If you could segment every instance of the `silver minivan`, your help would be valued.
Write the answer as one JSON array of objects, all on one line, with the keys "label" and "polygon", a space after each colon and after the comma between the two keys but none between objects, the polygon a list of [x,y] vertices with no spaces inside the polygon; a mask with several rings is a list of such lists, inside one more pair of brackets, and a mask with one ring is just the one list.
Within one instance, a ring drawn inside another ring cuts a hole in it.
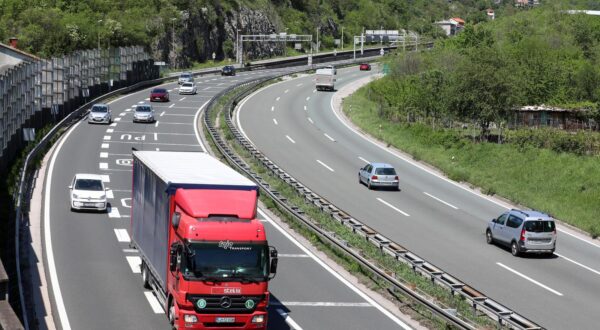
[{"label": "silver minivan", "polygon": [[513,209],[504,213],[497,218],[491,220],[488,224],[486,231],[486,240],[489,245],[496,242],[510,247],[511,253],[515,256],[525,253],[546,253],[552,255],[555,251],[557,235],[555,222],[553,218],[544,213],[536,211],[525,211]]}]

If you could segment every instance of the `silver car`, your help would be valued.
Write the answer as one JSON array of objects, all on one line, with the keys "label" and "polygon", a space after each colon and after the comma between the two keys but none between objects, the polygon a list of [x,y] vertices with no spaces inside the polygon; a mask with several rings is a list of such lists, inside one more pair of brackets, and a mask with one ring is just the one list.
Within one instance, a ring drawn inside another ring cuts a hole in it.
[{"label": "silver car", "polygon": [[112,120],[112,113],[108,104],[94,104],[91,108],[88,117],[88,123],[103,123],[110,124]]},{"label": "silver car", "polygon": [[546,253],[552,255],[555,251],[557,235],[555,222],[553,218],[546,214],[536,211],[524,211],[514,209],[504,213],[497,218],[491,220],[488,224],[486,231],[486,240],[489,245],[497,242],[503,245],[509,246],[513,255],[517,256],[523,253]]},{"label": "silver car", "polygon": [[189,72],[183,72],[185,73],[181,73],[178,79],[178,84],[180,85],[186,82],[194,82],[194,78],[192,74]]},{"label": "silver car", "polygon": [[71,210],[92,210],[105,211],[107,208],[107,202],[106,189],[104,186],[101,176],[96,174],[76,174],[68,188],[69,188],[70,198],[70,204]]},{"label": "silver car", "polygon": [[193,82],[184,82],[179,89],[179,94],[190,94],[190,95],[198,93],[197,92],[197,88],[195,83]]},{"label": "silver car", "polygon": [[154,110],[151,105],[147,104],[140,104],[135,107],[133,117],[133,122],[154,122],[155,120],[155,114]]},{"label": "silver car", "polygon": [[365,183],[370,190],[376,187],[383,187],[392,188],[398,191],[399,187],[399,179],[397,174],[394,168],[390,164],[382,163],[370,163],[360,169],[358,175],[359,183]]}]

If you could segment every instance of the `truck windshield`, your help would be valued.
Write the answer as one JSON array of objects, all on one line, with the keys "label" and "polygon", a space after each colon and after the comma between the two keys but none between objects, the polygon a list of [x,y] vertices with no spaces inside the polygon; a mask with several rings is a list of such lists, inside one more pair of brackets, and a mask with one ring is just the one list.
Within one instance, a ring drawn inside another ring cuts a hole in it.
[{"label": "truck windshield", "polygon": [[196,278],[203,279],[209,279],[222,281],[253,280],[262,279],[268,276],[268,246],[263,244],[224,241],[219,242],[201,243],[190,243],[188,263],[184,269],[184,273],[193,273]]}]

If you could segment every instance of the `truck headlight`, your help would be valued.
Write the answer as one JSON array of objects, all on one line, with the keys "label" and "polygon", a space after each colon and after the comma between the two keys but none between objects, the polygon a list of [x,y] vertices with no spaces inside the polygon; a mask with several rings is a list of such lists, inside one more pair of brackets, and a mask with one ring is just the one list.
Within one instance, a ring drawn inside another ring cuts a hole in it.
[{"label": "truck headlight", "polygon": [[264,323],[264,314],[260,314],[262,315],[255,315],[252,319],[252,323]]},{"label": "truck headlight", "polygon": [[184,322],[187,323],[194,323],[198,322],[197,316],[196,315],[186,314],[184,316]]}]

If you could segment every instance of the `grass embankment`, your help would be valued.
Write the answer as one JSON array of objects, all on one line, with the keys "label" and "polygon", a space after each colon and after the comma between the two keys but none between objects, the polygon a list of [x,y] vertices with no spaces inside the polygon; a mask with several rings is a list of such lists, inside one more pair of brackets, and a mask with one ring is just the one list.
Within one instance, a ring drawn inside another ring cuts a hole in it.
[{"label": "grass embankment", "polygon": [[365,87],[343,101],[343,109],[347,116],[364,131],[385,142],[412,155],[415,159],[424,161],[433,165],[447,174],[453,180],[466,182],[478,187],[486,194],[496,194],[522,205],[549,213],[558,219],[588,232],[594,237],[600,236],[600,156],[579,156],[567,153],[558,153],[551,150],[517,146],[509,144],[475,143],[462,139],[456,139],[456,135],[440,130],[433,131],[429,126],[394,123],[377,116],[377,104],[368,98]]}]

